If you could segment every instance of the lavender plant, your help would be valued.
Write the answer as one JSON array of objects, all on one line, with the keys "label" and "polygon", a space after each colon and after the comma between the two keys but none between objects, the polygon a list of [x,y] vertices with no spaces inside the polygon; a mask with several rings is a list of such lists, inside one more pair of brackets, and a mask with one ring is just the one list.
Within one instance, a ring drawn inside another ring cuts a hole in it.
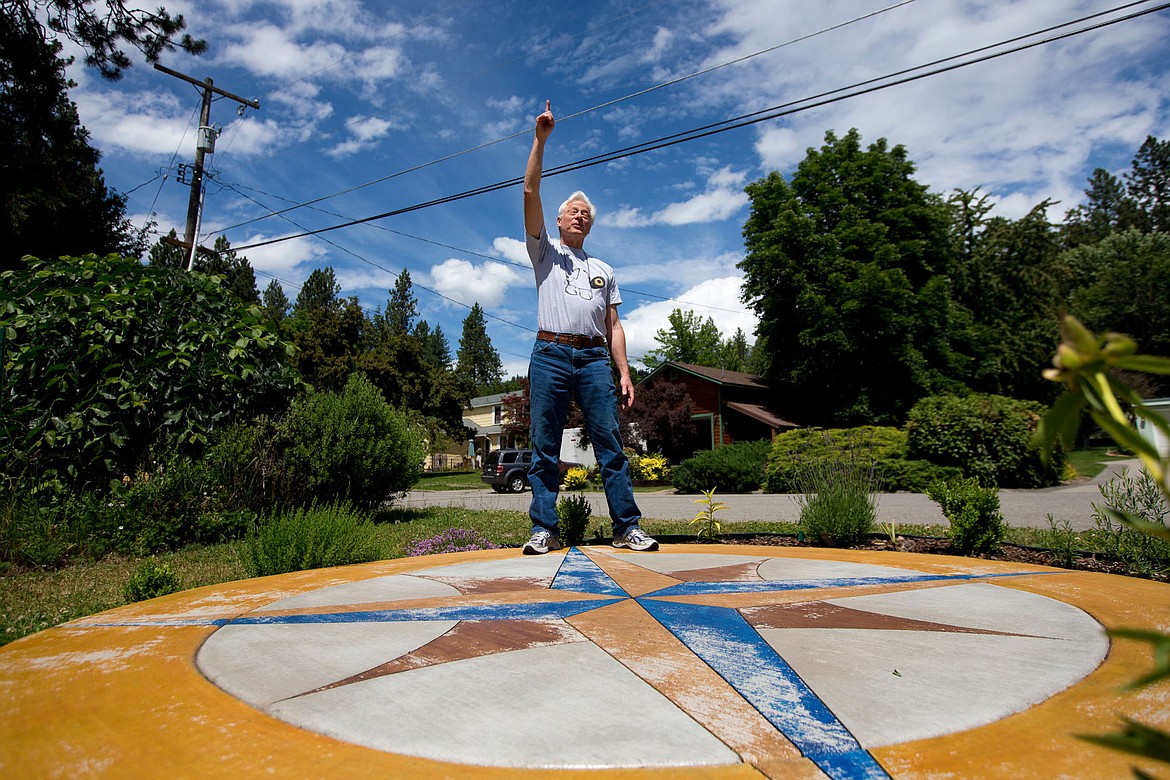
[{"label": "lavender plant", "polygon": [[494,549],[499,549],[501,545],[494,543],[472,529],[453,527],[433,536],[413,541],[407,544],[405,550],[407,556],[412,557],[435,554]]}]

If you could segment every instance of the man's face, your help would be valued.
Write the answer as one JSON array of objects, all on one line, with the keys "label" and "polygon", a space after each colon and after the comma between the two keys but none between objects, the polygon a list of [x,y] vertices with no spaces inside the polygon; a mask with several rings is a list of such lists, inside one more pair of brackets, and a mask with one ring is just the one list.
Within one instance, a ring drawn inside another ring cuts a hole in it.
[{"label": "man's face", "polygon": [[556,219],[562,238],[573,245],[578,245],[589,233],[591,226],[591,219],[588,205],[581,201],[571,201],[563,213]]}]

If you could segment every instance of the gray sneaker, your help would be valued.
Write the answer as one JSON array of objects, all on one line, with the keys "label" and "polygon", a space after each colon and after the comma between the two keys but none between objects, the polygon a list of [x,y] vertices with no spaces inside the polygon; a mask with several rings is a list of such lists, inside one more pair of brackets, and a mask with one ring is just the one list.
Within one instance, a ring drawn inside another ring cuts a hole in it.
[{"label": "gray sneaker", "polygon": [[626,530],[623,534],[615,537],[612,543],[614,547],[626,547],[638,551],[653,551],[657,550],[659,546],[657,541],[648,535],[638,526],[632,526]]},{"label": "gray sneaker", "polygon": [[530,539],[523,547],[523,554],[528,555],[544,554],[552,550],[560,549],[561,545],[558,536],[549,531],[543,529],[534,531]]}]

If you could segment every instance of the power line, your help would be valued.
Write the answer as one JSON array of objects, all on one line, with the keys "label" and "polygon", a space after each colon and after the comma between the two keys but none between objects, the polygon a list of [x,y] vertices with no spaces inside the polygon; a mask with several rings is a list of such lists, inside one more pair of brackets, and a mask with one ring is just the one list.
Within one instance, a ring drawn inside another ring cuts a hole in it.
[{"label": "power line", "polygon": [[[789,40],[771,47],[707,68],[696,71],[561,117],[557,121],[564,122],[609,107],[732,65],[741,63],[755,57],[831,32],[908,4],[916,0],[902,0],[894,4]],[[531,131],[527,129],[434,159],[334,193],[296,204],[274,214],[276,215],[334,198],[460,157],[527,134]],[[274,215],[266,215],[226,227],[223,232],[254,223]],[[604,25],[598,25],[585,31],[590,32]]]},{"label": "power line", "polygon": [[[360,254],[338,244],[329,239],[320,239],[340,251],[345,253],[374,268],[396,277],[393,271],[371,260]],[[412,278],[411,285],[456,305],[471,310],[473,307],[437,291],[417,283]],[[481,307],[484,316],[525,331],[536,333],[535,329],[503,318],[489,313]],[[266,206],[230,184],[221,182],[221,185],[233,190],[238,194],[265,208]],[[281,218],[299,228],[304,229],[290,218],[280,213]],[[241,251],[247,247],[233,248],[233,251]]]},{"label": "power line", "polygon": [[[463,254],[522,269],[530,272],[532,268],[530,263],[522,263],[429,239],[374,223],[367,223],[370,227],[409,239],[451,250]],[[667,302],[677,303],[685,306],[696,307],[735,314],[740,314],[741,310],[725,308],[705,303],[694,302],[623,286],[623,292]],[[239,191],[239,187],[287,202],[292,202],[281,196],[238,183],[234,184],[220,182],[222,186],[233,190],[269,211],[271,215],[284,217],[284,212],[278,212]],[[347,215],[310,205],[311,209],[320,213],[351,220]]]},{"label": "power line", "polygon": [[[1168,3],[1011,48],[915,74],[912,72],[998,47],[1140,4],[1135,2],[1055,26],[922,65],[856,83],[849,86],[742,115],[707,125],[547,169],[543,176],[551,177],[700,139],[872,93],[1002,57],[1144,16],[1170,7]],[[306,232],[245,245],[240,249],[255,248],[359,225],[493,192],[521,184],[524,178],[519,176],[397,209]]]}]

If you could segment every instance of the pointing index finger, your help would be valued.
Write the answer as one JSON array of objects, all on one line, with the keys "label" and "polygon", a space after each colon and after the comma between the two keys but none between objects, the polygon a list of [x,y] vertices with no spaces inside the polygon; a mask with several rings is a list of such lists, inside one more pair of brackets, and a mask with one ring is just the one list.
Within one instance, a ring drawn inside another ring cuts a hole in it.
[{"label": "pointing index finger", "polygon": [[550,112],[551,114],[551,101],[550,99],[546,99],[546,112]]}]

